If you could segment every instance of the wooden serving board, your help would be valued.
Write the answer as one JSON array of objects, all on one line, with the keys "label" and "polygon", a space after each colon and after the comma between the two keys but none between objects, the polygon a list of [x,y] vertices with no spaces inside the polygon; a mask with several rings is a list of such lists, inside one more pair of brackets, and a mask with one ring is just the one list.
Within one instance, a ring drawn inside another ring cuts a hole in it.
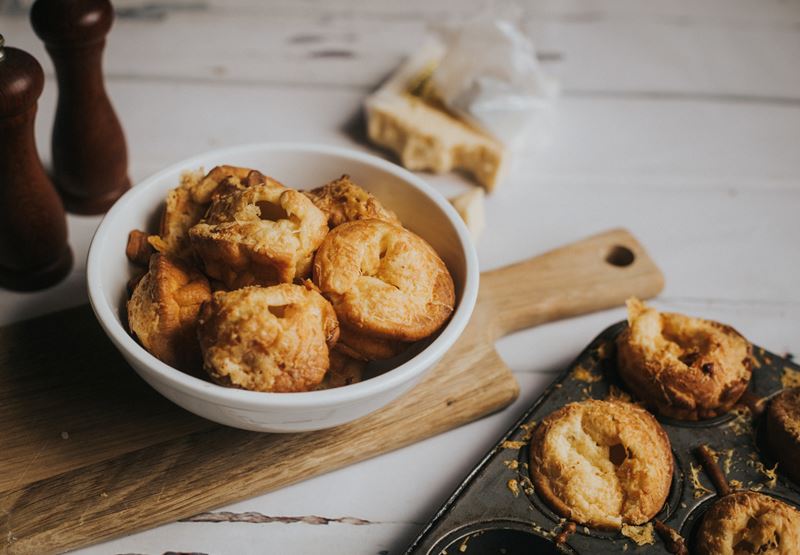
[{"label": "wooden serving board", "polygon": [[135,375],[102,332],[88,305],[0,328],[0,554],[41,554],[59,552],[162,524],[278,488],[427,438],[507,406],[518,395],[517,383],[492,346],[499,336],[544,322],[619,305],[631,294],[647,299],[663,288],[663,276],[631,234],[616,229],[520,263],[482,274],[478,301],[472,319],[458,342],[415,389],[382,410],[347,425],[318,432],[283,435],[248,432],[220,426],[186,412],[160,396]]}]

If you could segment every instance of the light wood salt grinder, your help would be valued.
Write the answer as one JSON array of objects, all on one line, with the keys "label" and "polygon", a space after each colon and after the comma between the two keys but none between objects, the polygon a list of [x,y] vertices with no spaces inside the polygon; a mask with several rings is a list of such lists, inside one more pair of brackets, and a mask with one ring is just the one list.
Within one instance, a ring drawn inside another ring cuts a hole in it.
[{"label": "light wood salt grinder", "polygon": [[67,243],[67,226],[62,202],[45,172],[37,152],[34,137],[34,120],[37,108],[37,101],[43,89],[44,77],[41,66],[30,54],[18,49],[4,46],[4,40],[0,35],[0,287],[18,290],[36,290],[52,285],[67,275],[72,265],[72,253]]},{"label": "light wood salt grinder", "polygon": [[130,185],[127,173],[127,150],[123,131],[105,89],[102,70],[102,57],[106,36],[113,22],[113,8],[108,0],[37,0],[31,8],[31,21],[36,34],[43,40],[55,66],[59,92],[52,139],[52,177],[68,211],[80,214],[97,214],[105,212]]}]

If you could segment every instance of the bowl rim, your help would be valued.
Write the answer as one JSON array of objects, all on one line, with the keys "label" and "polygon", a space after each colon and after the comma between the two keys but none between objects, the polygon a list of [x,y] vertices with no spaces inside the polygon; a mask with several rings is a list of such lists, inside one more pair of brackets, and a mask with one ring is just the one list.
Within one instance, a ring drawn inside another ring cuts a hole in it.
[{"label": "bowl rim", "polygon": [[[462,219],[444,196],[415,174],[393,163],[371,154],[344,147],[307,142],[265,142],[244,144],[208,151],[173,164],[138,182],[115,202],[98,225],[90,244],[87,259],[86,281],[90,304],[101,326],[117,348],[135,358],[142,368],[133,367],[136,372],[142,371],[154,379],[163,378],[183,393],[218,405],[240,408],[285,408],[320,407],[344,404],[373,396],[397,387],[420,375],[437,362],[459,337],[468,323],[476,302],[480,275],[477,254],[469,233]],[[466,271],[461,300],[447,324],[430,344],[406,362],[380,375],[358,383],[330,389],[304,392],[258,392],[222,386],[190,375],[168,365],[152,355],[130,336],[107,301],[103,285],[101,259],[109,244],[108,230],[114,218],[136,202],[147,191],[172,173],[207,164],[208,158],[264,151],[273,152],[300,152],[338,156],[374,166],[399,178],[422,192],[441,209],[455,229],[465,260]]]}]

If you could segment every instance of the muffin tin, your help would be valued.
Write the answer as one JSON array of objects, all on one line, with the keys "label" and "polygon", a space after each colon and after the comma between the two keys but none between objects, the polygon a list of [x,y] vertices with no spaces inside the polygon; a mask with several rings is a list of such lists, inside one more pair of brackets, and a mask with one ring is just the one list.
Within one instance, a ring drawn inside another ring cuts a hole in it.
[{"label": "muffin tin", "polygon": [[[627,325],[623,321],[604,330],[550,386],[476,466],[408,549],[407,555],[515,554],[520,553],[669,553],[667,546],[650,523],[639,527],[625,527],[626,534],[596,530],[581,525],[560,544],[554,541],[566,524],[536,493],[528,476],[529,438],[538,422],[544,417],[567,403],[589,399],[630,398],[617,374],[615,338]],[[731,412],[710,420],[691,422],[658,417],[671,442],[675,467],[670,493],[664,506],[655,518],[681,533],[691,553],[694,534],[704,513],[718,496],[696,455],[697,448],[707,444],[716,454],[717,462],[733,488],[755,489],[800,508],[800,485],[783,475],[765,446],[763,416],[753,417],[749,409],[740,405]],[[753,373],[746,397],[768,398],[780,391],[790,380],[800,378],[800,367],[754,345],[753,352]]]}]

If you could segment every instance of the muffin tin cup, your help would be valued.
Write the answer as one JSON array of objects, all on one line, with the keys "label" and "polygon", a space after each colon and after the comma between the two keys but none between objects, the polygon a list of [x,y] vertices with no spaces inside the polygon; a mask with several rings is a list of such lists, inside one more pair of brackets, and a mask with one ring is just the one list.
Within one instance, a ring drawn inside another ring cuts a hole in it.
[{"label": "muffin tin cup", "polygon": [[[673,449],[673,474],[667,500],[655,518],[665,522],[676,510],[680,502],[685,485],[685,479],[677,453]],[[528,489],[521,489],[538,511],[547,516],[554,525],[561,526],[565,519],[558,514],[539,496],[534,488]],[[576,528],[575,533],[603,539],[623,539],[626,537],[621,532],[604,530],[581,525]],[[530,446],[526,443],[519,451],[517,470],[519,482],[525,481],[526,477],[529,477],[528,466],[530,458]]]},{"label": "muffin tin cup", "polygon": [[528,555],[532,553],[539,555],[549,555],[572,554],[576,552],[567,546],[555,544],[552,539],[532,529],[527,522],[511,520],[492,520],[465,526],[455,530],[443,537],[431,551],[431,553],[440,553],[448,555],[500,553],[504,555]]},{"label": "muffin tin cup", "polygon": [[[559,546],[553,541],[567,521],[556,513],[537,494],[530,480],[529,468],[529,439],[537,423],[547,415],[568,403],[590,399],[629,398],[616,370],[614,339],[627,325],[623,321],[604,330],[544,392],[474,468],[407,551],[407,555],[435,555],[469,553],[668,553],[667,546],[652,529],[652,543],[639,544],[621,532],[600,530],[581,525]],[[694,422],[657,417],[670,439],[675,466],[670,492],[663,508],[655,517],[682,534],[691,551],[693,537],[702,516],[718,496],[695,454],[697,448],[705,444],[716,453],[717,460],[733,489],[754,489],[800,508],[800,486],[774,468],[774,461],[763,440],[763,414],[754,420],[747,409],[736,409],[729,413],[709,420]],[[757,398],[769,398],[783,388],[781,380],[785,372],[800,371],[800,367],[754,345],[753,373],[748,390]],[[649,525],[635,529],[647,535]]]}]

